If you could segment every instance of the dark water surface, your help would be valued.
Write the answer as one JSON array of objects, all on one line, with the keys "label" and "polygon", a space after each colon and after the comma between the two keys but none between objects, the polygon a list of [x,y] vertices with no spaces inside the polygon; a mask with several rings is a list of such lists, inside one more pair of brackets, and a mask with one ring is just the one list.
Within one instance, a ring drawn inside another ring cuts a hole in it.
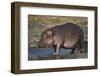
[{"label": "dark water surface", "polygon": [[52,48],[28,48],[28,60],[43,60],[56,59],[70,59],[83,58],[87,58],[87,53],[86,52],[84,53],[78,53],[77,56],[74,52],[74,54],[70,54],[71,50],[72,49],[69,49],[61,48],[60,52],[58,56],[54,56],[53,53],[54,53],[54,49]]}]

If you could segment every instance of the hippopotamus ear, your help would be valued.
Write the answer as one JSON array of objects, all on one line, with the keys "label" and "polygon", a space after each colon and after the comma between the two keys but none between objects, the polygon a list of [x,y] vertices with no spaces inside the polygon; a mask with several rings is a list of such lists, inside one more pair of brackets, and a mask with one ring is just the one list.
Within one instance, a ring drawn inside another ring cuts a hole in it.
[{"label": "hippopotamus ear", "polygon": [[47,33],[48,36],[54,36],[54,32],[50,30],[48,30]]}]

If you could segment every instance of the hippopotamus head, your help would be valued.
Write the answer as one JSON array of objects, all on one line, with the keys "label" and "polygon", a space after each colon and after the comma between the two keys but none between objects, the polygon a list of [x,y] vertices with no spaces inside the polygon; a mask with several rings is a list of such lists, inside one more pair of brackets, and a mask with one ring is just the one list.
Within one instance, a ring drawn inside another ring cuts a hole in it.
[{"label": "hippopotamus head", "polygon": [[42,32],[41,37],[39,43],[38,42],[39,47],[49,47],[53,46],[53,38],[54,34],[53,31],[49,30],[45,30],[47,31]]}]

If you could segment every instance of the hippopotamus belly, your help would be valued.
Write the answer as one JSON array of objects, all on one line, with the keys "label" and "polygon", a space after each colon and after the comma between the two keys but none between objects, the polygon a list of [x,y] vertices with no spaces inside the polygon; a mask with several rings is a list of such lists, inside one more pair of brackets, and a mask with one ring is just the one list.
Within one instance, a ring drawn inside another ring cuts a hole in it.
[{"label": "hippopotamus belly", "polygon": [[71,33],[67,36],[69,37],[66,37],[63,45],[65,48],[69,48],[76,47],[74,46],[78,43],[79,37],[77,33]]}]

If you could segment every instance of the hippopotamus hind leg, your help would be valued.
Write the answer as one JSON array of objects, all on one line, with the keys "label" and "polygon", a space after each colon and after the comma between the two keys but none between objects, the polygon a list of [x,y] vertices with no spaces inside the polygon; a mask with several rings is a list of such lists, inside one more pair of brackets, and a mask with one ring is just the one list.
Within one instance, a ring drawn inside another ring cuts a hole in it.
[{"label": "hippopotamus hind leg", "polygon": [[71,54],[73,54],[75,51],[76,47],[72,48]]}]

